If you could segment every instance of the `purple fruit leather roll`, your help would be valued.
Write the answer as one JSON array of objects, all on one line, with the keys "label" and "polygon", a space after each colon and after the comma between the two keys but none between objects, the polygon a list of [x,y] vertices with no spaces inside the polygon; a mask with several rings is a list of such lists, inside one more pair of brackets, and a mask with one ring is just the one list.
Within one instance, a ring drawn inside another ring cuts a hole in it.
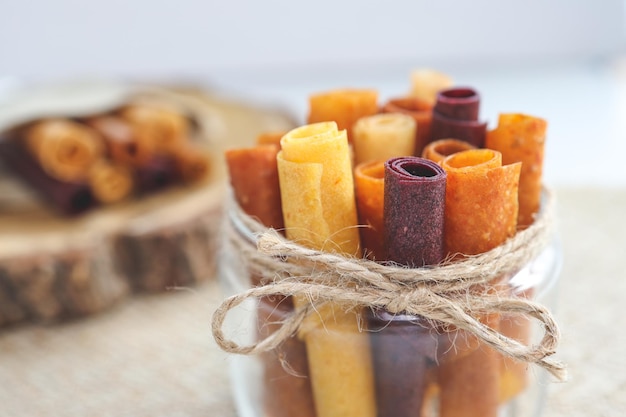
[{"label": "purple fruit leather roll", "polygon": [[479,120],[480,95],[473,89],[466,87],[456,87],[439,92],[436,103],[433,109],[433,115],[431,135],[431,142],[440,139],[452,138],[466,141],[477,147],[483,147],[486,135],[487,123]]}]

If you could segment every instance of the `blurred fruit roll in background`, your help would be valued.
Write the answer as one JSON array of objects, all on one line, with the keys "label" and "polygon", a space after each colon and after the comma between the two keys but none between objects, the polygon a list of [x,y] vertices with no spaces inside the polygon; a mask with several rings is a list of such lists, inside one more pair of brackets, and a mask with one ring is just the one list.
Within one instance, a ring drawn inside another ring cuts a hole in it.
[{"label": "blurred fruit roll in background", "polygon": [[195,145],[191,143],[187,143],[173,151],[172,157],[174,161],[175,170],[179,179],[184,183],[196,183],[208,179],[211,171],[211,160],[209,152],[203,147]]},{"label": "blurred fruit roll in background", "polygon": [[314,94],[309,97],[309,112],[307,120],[308,124],[333,121],[337,124],[338,129],[347,131],[348,140],[352,142],[352,128],[354,124],[360,118],[378,113],[378,91],[369,89],[340,89]]},{"label": "blurred fruit roll in background", "polygon": [[86,180],[90,169],[94,162],[102,157],[104,148],[101,139],[94,130],[82,124],[66,119],[50,119],[37,122],[31,127],[26,128],[24,136],[26,147],[35,160],[48,175],[58,180],[73,182]]},{"label": "blurred fruit roll in background", "polygon": [[132,126],[137,142],[148,144],[149,148],[158,154],[170,154],[188,140],[189,128],[189,124],[187,118],[175,111],[169,109],[148,105],[133,105],[123,108],[119,113],[122,118]]},{"label": "blurred fruit roll in background", "polygon": [[130,169],[124,165],[113,163],[104,159],[95,162],[90,169],[88,177],[88,182],[93,194],[97,201],[107,204],[120,201],[128,197],[132,193],[134,185],[133,175]]},{"label": "blurred fruit roll in background", "polygon": [[[516,233],[518,209],[517,196],[521,163],[502,166],[502,157],[499,152],[486,149],[473,149],[453,154],[442,161],[442,166],[448,173],[445,214],[446,230],[445,234],[446,250],[450,256],[471,255],[483,253],[500,245]],[[497,417],[500,396],[500,366],[499,355],[486,345],[481,344],[475,351],[449,362],[443,362],[439,368],[440,400],[440,416],[451,417],[461,415],[469,417]],[[499,316],[494,313],[479,318],[484,324],[496,329],[498,328]],[[485,288],[474,288],[475,293],[484,292]]]},{"label": "blurred fruit roll in background", "polygon": [[410,75],[410,82],[411,86],[409,95],[430,104],[431,106],[435,104],[436,98],[439,91],[451,88],[453,85],[453,79],[446,74],[432,69],[423,68],[413,70]]},{"label": "blurred fruit roll in background", "polygon": [[[384,209],[385,239],[388,255],[387,260],[414,268],[441,263],[444,257],[444,213],[446,182],[446,172],[434,162],[417,157],[400,157],[388,160],[385,164],[384,185]],[[428,366],[436,361],[437,354],[437,342],[436,331],[427,320],[419,316],[405,314],[401,312],[390,312],[380,309],[370,309],[367,322],[372,345],[378,416],[400,417],[420,415],[429,381]]]},{"label": "blurred fruit roll in background", "polygon": [[106,115],[94,117],[85,120],[85,123],[94,129],[103,138],[108,158],[117,163],[132,166],[136,166],[145,164],[152,158],[154,151],[150,141],[143,136],[143,141],[135,134],[131,124],[119,117]]},{"label": "blurred fruit roll in background", "polygon": [[[297,243],[314,249],[339,253],[349,256],[360,256],[360,249],[350,152],[345,130],[338,130],[336,122],[332,121],[306,125],[295,129],[286,134],[281,141],[282,150],[277,157],[283,210],[287,238]],[[304,321],[298,335],[305,340],[314,399],[318,417],[344,416],[349,417],[376,417],[371,356],[368,336],[359,329],[360,312],[353,309],[346,311],[346,306],[336,303],[325,303]],[[295,308],[302,308],[310,302],[307,298],[294,297]]]},{"label": "blurred fruit roll in background", "polygon": [[446,138],[453,138],[466,141],[478,148],[484,147],[487,123],[479,121],[479,115],[480,95],[474,90],[467,87],[456,87],[439,92],[433,111],[432,132],[431,141]]},{"label": "blurred fruit roll in background", "polygon": [[385,114],[379,114],[363,117],[357,120],[352,129],[352,144],[354,151],[354,156],[355,164],[377,160],[385,160],[399,156],[413,155],[415,151],[415,145],[416,123],[412,117],[399,113],[389,113]]}]

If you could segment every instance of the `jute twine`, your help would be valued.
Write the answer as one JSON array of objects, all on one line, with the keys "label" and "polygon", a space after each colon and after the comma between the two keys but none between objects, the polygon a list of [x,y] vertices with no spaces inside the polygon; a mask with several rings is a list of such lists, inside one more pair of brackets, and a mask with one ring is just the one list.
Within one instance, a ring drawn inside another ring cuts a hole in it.
[{"label": "jute twine", "polygon": [[[560,335],[555,319],[546,307],[529,299],[514,297],[488,285],[495,279],[515,273],[539,254],[551,240],[555,209],[554,197],[549,190],[545,190],[542,208],[534,223],[491,251],[452,262],[448,261],[431,268],[413,268],[377,263],[363,258],[352,258],[309,249],[288,240],[239,211],[233,209],[228,237],[233,250],[238,251],[245,265],[251,273],[264,278],[264,285],[254,287],[225,299],[213,314],[212,332],[218,346],[226,352],[241,354],[256,354],[274,349],[298,331],[307,316],[316,312],[324,303],[333,302],[351,308],[364,306],[382,308],[394,314],[402,313],[421,316],[445,328],[465,330],[507,357],[541,366],[562,382],[567,378],[565,365],[551,357],[556,351]],[[223,326],[227,313],[247,299],[276,295],[289,296],[303,296],[311,300],[307,306],[297,309],[282,322],[278,330],[262,340],[247,346],[240,345],[226,337]],[[539,343],[527,346],[502,334],[479,321],[478,317],[486,314],[514,314],[535,318],[543,328],[543,336]],[[478,286],[484,291],[475,291]]]}]

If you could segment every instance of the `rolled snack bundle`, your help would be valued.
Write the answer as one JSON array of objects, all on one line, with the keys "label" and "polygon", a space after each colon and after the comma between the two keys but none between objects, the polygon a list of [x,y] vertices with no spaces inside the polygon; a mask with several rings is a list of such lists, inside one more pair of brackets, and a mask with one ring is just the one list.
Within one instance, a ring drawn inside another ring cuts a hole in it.
[{"label": "rolled snack bundle", "polygon": [[25,130],[24,135],[27,148],[36,161],[48,175],[60,181],[77,182],[85,181],[92,164],[102,156],[103,150],[101,139],[95,131],[87,126],[67,119],[47,119],[38,122]]},{"label": "rolled snack bundle", "polygon": [[0,138],[0,155],[5,165],[31,186],[38,194],[51,203],[54,209],[65,215],[74,215],[82,213],[92,207],[95,202],[89,186],[85,181],[77,182],[62,181],[52,177],[45,172],[41,166],[25,148],[21,138],[13,137]]},{"label": "rolled snack bundle", "polygon": [[363,249],[364,256],[370,259],[380,261],[386,259],[386,252],[384,242],[384,179],[385,171],[384,160],[361,163],[354,168],[354,175],[356,200],[359,223],[359,229],[361,242]]},{"label": "rolled snack bundle", "polygon": [[450,88],[453,86],[453,81],[451,77],[441,72],[431,69],[424,68],[413,70],[410,75],[411,88],[409,94],[409,95],[434,105],[438,93],[442,90]]},{"label": "rolled snack bundle", "polygon": [[[282,202],[287,237],[294,242],[314,249],[339,253],[349,256],[360,256],[359,238],[349,146],[345,130],[338,131],[335,121],[306,125],[290,131],[281,140],[282,149],[277,156]],[[321,306],[303,322],[299,335],[306,343],[313,394],[318,417],[376,417],[371,356],[368,336],[359,329],[360,311],[355,309],[347,310],[345,305],[330,302]],[[308,298],[293,297],[297,309],[309,303]]]},{"label": "rolled snack bundle", "polygon": [[484,147],[487,123],[479,121],[479,114],[480,96],[474,89],[466,87],[458,87],[445,90],[439,92],[436,103],[433,109],[432,135],[431,142],[443,138],[453,138],[466,141],[478,148]]},{"label": "rolled snack bundle", "polygon": [[208,179],[211,172],[211,160],[209,152],[203,147],[187,143],[173,151],[172,155],[176,172],[179,179],[186,183],[196,183]]},{"label": "rolled snack bundle", "polygon": [[276,159],[279,149],[276,145],[259,145],[252,147],[226,150],[225,155],[229,176],[235,199],[244,212],[256,218],[264,225],[282,231],[284,227],[277,163]]},{"label": "rolled snack bundle", "polygon": [[285,131],[274,131],[272,132],[264,132],[258,135],[256,139],[256,145],[274,145],[280,148],[280,141],[287,132]]},{"label": "rolled snack bundle", "polygon": [[133,129],[138,141],[146,144],[158,154],[170,154],[173,152],[188,140],[189,122],[186,117],[179,113],[169,109],[151,105],[141,104],[137,104],[126,107],[120,111],[120,116],[125,120],[132,125]]},{"label": "rolled snack bundle", "polygon": [[475,148],[473,145],[465,141],[449,138],[444,139],[440,139],[430,143],[423,149],[422,157],[433,161],[439,163],[452,154]]},{"label": "rolled snack bundle", "polygon": [[399,156],[413,155],[415,151],[415,138],[417,126],[415,120],[411,117],[407,115],[399,113],[384,113],[363,117],[358,119],[352,128],[352,143],[354,151],[355,164],[377,160],[385,160]]},{"label": "rolled snack bundle", "polygon": [[400,98],[395,98],[391,99],[382,106],[382,111],[386,113],[401,113],[411,116],[415,121],[417,125],[415,139],[415,150],[411,155],[419,156],[424,148],[431,140],[432,132],[431,134],[432,114],[433,104],[430,102],[417,97],[404,97]]},{"label": "rolled snack bundle", "polygon": [[313,123],[335,121],[339,130],[347,130],[348,141],[352,142],[352,128],[355,122],[360,118],[378,113],[378,91],[370,89],[338,89],[311,95],[309,98],[309,111],[307,123],[311,124]]},{"label": "rolled snack bundle", "polygon": [[[518,227],[524,228],[532,224],[540,206],[544,152],[547,124],[545,120],[534,116],[516,113],[500,114],[497,127],[487,133],[485,147],[502,152],[503,163],[522,162],[518,198],[519,204]],[[528,383],[528,365],[502,357],[501,401],[505,402],[523,391]],[[531,323],[528,318],[511,315],[502,316],[500,331],[505,335],[526,344],[530,343],[531,333]],[[528,290],[515,295],[525,297],[532,297],[532,291]],[[513,293],[517,292],[515,288],[510,288]]]},{"label": "rolled snack bundle", "polygon": [[[388,250],[388,260],[414,268],[441,263],[444,256],[444,212],[446,181],[446,172],[434,162],[418,157],[400,157],[388,160],[385,164],[384,193],[384,208],[385,240]],[[419,416],[423,407],[425,393],[430,381],[428,367],[434,364],[437,356],[437,333],[430,323],[423,317],[371,308],[368,318],[373,357],[378,417],[406,417]]]},{"label": "rolled snack bundle", "polygon": [[98,132],[104,141],[108,157],[112,160],[117,163],[133,166],[145,164],[154,155],[154,150],[149,141],[143,140],[135,134],[131,124],[119,117],[107,115],[93,117],[85,120],[85,123]]},{"label": "rolled snack bundle", "polygon": [[[502,166],[502,158],[499,152],[487,149],[473,149],[453,154],[442,161],[442,166],[448,174],[445,216],[446,228],[445,239],[447,252],[451,255],[473,255],[485,252],[498,246],[515,234],[518,209],[517,195],[521,163]],[[500,366],[499,355],[493,350],[482,343],[477,349],[450,362],[442,362],[439,368],[440,400],[440,416],[451,417],[461,415],[468,417],[497,417],[500,392]],[[499,315],[491,314],[478,318],[485,324],[494,328],[498,327]],[[475,288],[476,292],[487,291],[483,288]]]},{"label": "rolled snack bundle", "polygon": [[497,127],[487,133],[485,147],[496,150],[502,153],[503,164],[522,162],[519,189],[519,209],[518,226],[525,227],[533,223],[535,214],[539,211],[541,194],[545,139],[546,137],[547,122],[543,119],[529,115],[512,113],[514,114],[500,114]]},{"label": "rolled snack bundle", "polygon": [[111,162],[105,159],[101,159],[91,167],[88,178],[88,182],[93,194],[97,201],[107,204],[118,202],[130,196],[133,190],[133,175],[130,169],[123,165]]}]

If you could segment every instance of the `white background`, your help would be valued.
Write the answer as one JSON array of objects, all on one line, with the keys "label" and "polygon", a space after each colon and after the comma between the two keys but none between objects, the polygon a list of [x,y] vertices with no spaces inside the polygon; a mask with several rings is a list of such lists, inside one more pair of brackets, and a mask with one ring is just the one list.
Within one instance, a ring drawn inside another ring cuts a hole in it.
[{"label": "white background", "polygon": [[0,0],[0,92],[9,85],[90,75],[157,80],[192,81],[260,103],[285,106],[299,116],[305,113],[306,97],[312,91],[340,86],[379,88],[382,99],[408,91],[410,69],[428,66],[450,73],[458,83],[476,87],[483,96],[482,115],[493,125],[499,112],[520,111],[549,119],[547,181],[559,185],[626,185],[626,93],[624,0],[535,0],[519,1],[457,0],[345,1],[321,0],[305,2],[282,0],[162,1]]}]

